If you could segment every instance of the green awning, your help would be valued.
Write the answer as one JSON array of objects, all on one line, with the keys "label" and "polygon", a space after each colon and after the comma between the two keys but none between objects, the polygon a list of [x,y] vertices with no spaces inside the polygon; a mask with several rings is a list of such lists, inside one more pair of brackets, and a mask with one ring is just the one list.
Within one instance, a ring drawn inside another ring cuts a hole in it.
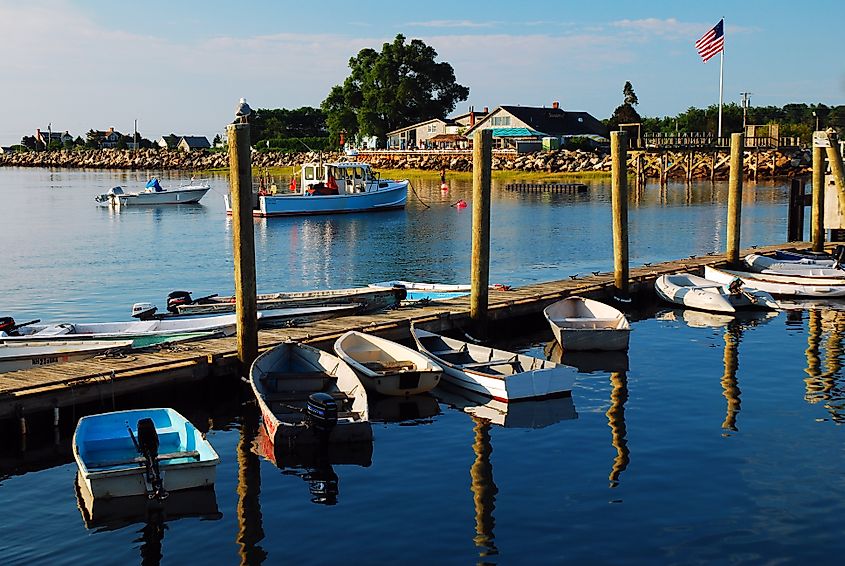
[{"label": "green awning", "polygon": [[496,138],[508,138],[531,137],[544,137],[548,135],[529,128],[492,128],[492,136]]}]

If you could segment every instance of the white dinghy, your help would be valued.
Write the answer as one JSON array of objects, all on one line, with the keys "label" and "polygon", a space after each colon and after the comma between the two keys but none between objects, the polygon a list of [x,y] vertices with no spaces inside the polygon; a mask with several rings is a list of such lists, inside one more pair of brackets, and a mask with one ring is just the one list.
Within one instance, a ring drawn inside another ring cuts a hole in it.
[{"label": "white dinghy", "polygon": [[0,373],[50,365],[84,359],[108,352],[115,352],[132,346],[132,340],[86,341],[74,341],[57,340],[53,341],[29,341],[15,342],[11,344],[0,343]]},{"label": "white dinghy", "polygon": [[845,278],[845,270],[840,267],[838,263],[825,260],[819,261],[806,259],[794,260],[781,260],[757,254],[750,254],[743,258],[752,273],[771,274],[806,277],[811,278]]},{"label": "white dinghy", "polygon": [[565,350],[624,350],[628,348],[631,327],[624,314],[616,308],[598,301],[573,295],[546,307],[543,312],[557,340]]},{"label": "white dinghy", "polygon": [[350,331],[343,334],[334,344],[334,352],[355,370],[366,388],[384,395],[412,395],[429,391],[439,384],[443,369],[424,355],[398,343],[365,333],[354,331]]},{"label": "white dinghy", "polygon": [[705,266],[705,278],[724,284],[739,278],[748,286],[774,295],[800,297],[845,297],[845,279],[837,278],[812,278],[796,276],[757,273],[716,268]]},{"label": "white dinghy", "polygon": [[443,380],[458,386],[504,402],[559,396],[570,394],[577,373],[576,369],[549,361],[480,345],[468,343],[422,330],[412,325],[411,331],[420,351],[431,358],[444,368]]},{"label": "white dinghy", "polygon": [[656,294],[666,301],[687,307],[707,311],[733,313],[740,309],[754,308],[777,309],[779,305],[769,293],[752,284],[743,285],[743,281],[733,277],[720,281],[713,280],[706,275],[702,277],[687,273],[661,275],[655,281]]}]

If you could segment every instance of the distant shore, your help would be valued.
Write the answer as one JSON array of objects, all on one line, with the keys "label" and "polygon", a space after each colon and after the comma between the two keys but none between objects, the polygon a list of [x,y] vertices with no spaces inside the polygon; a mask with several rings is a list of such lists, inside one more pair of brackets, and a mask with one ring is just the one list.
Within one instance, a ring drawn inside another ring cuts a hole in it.
[{"label": "distant shore", "polygon": [[[84,169],[118,169],[159,171],[166,170],[204,171],[228,168],[229,158],[226,152],[162,150],[98,150],[37,152],[0,154],[0,167],[30,167]],[[550,173],[598,173],[611,171],[611,160],[608,154],[577,150],[558,150],[517,155],[493,155],[493,169],[499,171]],[[450,171],[467,172],[472,169],[472,157],[469,152],[452,154],[420,152],[363,154],[353,159],[341,153],[322,154],[323,161],[333,161],[355,159],[368,162],[376,169],[406,169],[438,171],[444,167]],[[759,163],[771,165],[759,171],[759,177],[774,177],[804,175],[810,171],[811,155],[809,149],[795,149],[786,151],[762,150],[756,155]],[[315,153],[254,152],[252,165],[257,168],[290,167],[319,159]],[[716,178],[726,178],[728,173],[726,164],[716,170]],[[700,171],[693,174],[694,179],[709,176]],[[629,160],[629,173],[634,174],[634,162]],[[657,176],[647,169],[646,176]]]}]

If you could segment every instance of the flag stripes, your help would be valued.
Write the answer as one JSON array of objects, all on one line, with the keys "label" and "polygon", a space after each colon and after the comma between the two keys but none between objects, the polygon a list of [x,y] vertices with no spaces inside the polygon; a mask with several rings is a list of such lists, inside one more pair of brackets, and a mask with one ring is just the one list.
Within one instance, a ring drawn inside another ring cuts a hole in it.
[{"label": "flag stripes", "polygon": [[704,63],[706,62],[716,54],[723,51],[724,47],[724,33],[723,20],[720,20],[717,24],[700,38],[695,44],[696,48]]}]

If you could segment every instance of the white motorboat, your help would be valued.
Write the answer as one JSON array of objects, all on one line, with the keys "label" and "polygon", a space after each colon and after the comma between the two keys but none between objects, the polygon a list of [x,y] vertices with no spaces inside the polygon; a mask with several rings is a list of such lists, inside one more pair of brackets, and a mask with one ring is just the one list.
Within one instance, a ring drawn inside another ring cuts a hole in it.
[{"label": "white motorboat", "polygon": [[845,297],[845,280],[838,278],[812,278],[797,276],[758,273],[715,268],[710,266],[705,266],[704,278],[723,284],[727,284],[738,278],[749,287],[775,295],[799,297]]},{"label": "white motorboat", "polygon": [[[404,289],[407,294],[405,301],[408,302],[446,300],[464,296],[471,294],[471,285],[465,284],[451,284],[429,283],[398,280],[392,280],[369,284],[369,287],[380,288],[395,288]],[[489,290],[510,290],[510,286],[499,284],[494,284],[489,286]]]},{"label": "white motorboat", "polygon": [[845,278],[845,270],[840,267],[838,263],[826,260],[801,259],[795,260],[782,260],[758,254],[749,254],[743,259],[751,272],[766,274],[797,276],[812,278]]},{"label": "white motorboat", "polygon": [[167,492],[214,485],[216,468],[219,458],[212,446],[192,424],[175,410],[166,408],[120,411],[82,417],[78,422],[73,439],[73,453],[79,470],[78,478],[93,498],[130,496],[145,494],[159,498],[166,497]]},{"label": "white motorboat", "polygon": [[774,298],[767,292],[751,282],[741,280],[733,276],[721,281],[713,280],[705,271],[705,277],[684,273],[662,275],[655,280],[655,292],[664,300],[675,304],[704,311],[733,313],[740,309],[756,308],[769,309],[777,309],[778,305]]},{"label": "white motorboat", "polygon": [[54,340],[50,341],[22,341],[9,344],[0,342],[0,373],[50,365],[88,358],[107,352],[116,352],[132,346],[132,340],[80,341]]},{"label": "white motorboat", "polygon": [[367,394],[359,378],[349,365],[335,356],[307,345],[288,341],[280,344],[256,358],[250,369],[250,383],[261,411],[264,424],[273,444],[310,444],[372,441],[372,428],[369,422]]},{"label": "white motorboat", "polygon": [[422,330],[412,325],[411,332],[420,350],[444,368],[443,380],[489,397],[505,402],[560,396],[570,394],[577,373],[576,369],[549,361],[480,345],[468,343]]},{"label": "white motorboat", "polygon": [[384,395],[395,395],[404,396],[427,392],[439,384],[443,369],[426,356],[401,344],[376,336],[356,331],[348,331],[338,338],[334,345],[334,352],[355,370],[366,388]]},{"label": "white motorboat", "polygon": [[[346,162],[324,163],[305,163],[301,168],[300,182],[292,181],[289,192],[278,192],[273,185],[269,191],[260,190],[257,196],[257,204],[253,210],[253,215],[259,217],[287,216],[378,211],[405,208],[409,180],[391,180],[381,179],[368,164],[360,162]],[[230,197],[227,193],[225,199],[227,214],[232,214]]]},{"label": "white motorboat", "polygon": [[198,181],[196,185],[192,178],[190,183],[168,188],[162,187],[157,178],[151,178],[144,190],[137,192],[126,192],[122,186],[113,187],[106,193],[96,196],[95,200],[99,206],[120,206],[188,204],[198,203],[211,187],[206,181]]},{"label": "white motorboat", "polygon": [[616,308],[598,301],[578,296],[565,298],[550,305],[543,312],[555,337],[565,351],[572,350],[624,350],[628,348],[631,328],[626,316]]}]

